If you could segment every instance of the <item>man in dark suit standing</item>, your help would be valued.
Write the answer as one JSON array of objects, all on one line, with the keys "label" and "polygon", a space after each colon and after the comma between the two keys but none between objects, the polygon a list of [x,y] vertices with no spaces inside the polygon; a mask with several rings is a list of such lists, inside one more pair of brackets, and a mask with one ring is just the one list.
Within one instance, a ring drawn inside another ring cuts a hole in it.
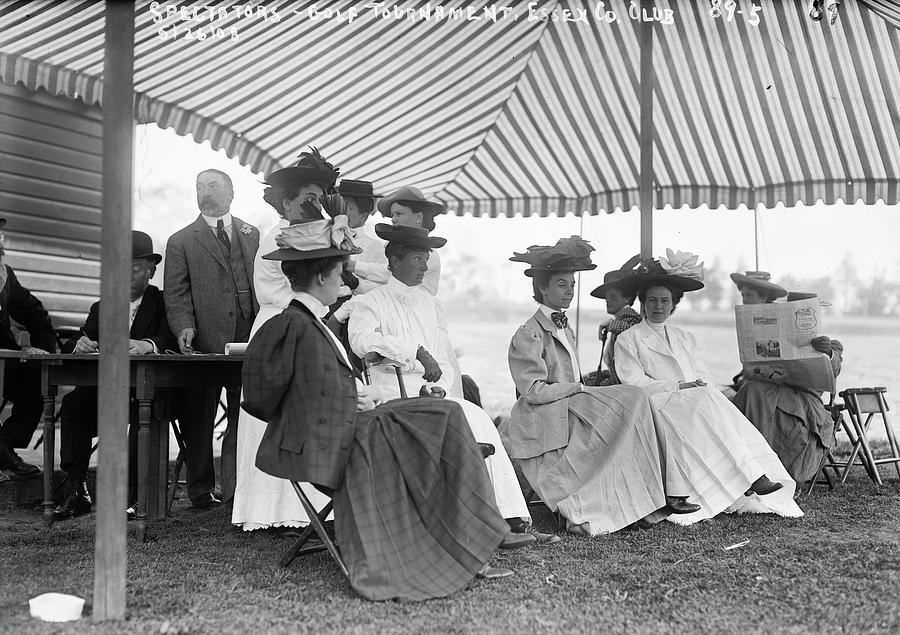
[{"label": "man in dark suit standing", "polygon": [[[60,462],[68,477],[70,491],[63,504],[54,511],[55,520],[62,520],[89,513],[92,502],[87,489],[86,477],[90,459],[92,438],[97,436],[97,387],[76,387],[63,398],[60,413]],[[130,354],[163,353],[176,345],[167,320],[162,292],[150,282],[162,257],[153,251],[152,239],[144,232],[132,231],[132,255],[129,322]],[[94,354],[99,353],[99,301],[92,305],[87,319],[78,336],[72,338],[63,347],[63,353]],[[129,439],[129,482],[130,498],[134,500],[137,481],[136,431],[133,427]],[[136,403],[132,402],[131,422],[136,422]]]},{"label": "man in dark suit standing", "polygon": [[[23,362],[8,359],[5,363],[5,377],[3,397],[12,403],[12,412],[0,428],[0,470],[7,471],[18,477],[31,477],[41,473],[38,467],[24,462],[13,449],[27,447],[41,418],[43,407],[40,382],[40,363],[34,360]],[[29,332],[31,345],[23,350],[33,354],[55,353],[57,349],[55,335],[51,321],[41,302],[20,284],[12,268],[3,264],[5,238],[0,233],[0,348],[16,350],[22,349],[11,332],[11,318]],[[6,219],[0,218],[0,228],[6,225]]]},{"label": "man in dark suit standing", "polygon": [[[255,227],[230,214],[234,193],[231,177],[219,170],[207,169],[197,176],[197,202],[201,213],[195,221],[170,237],[166,251],[164,295],[168,320],[182,353],[223,353],[227,342],[246,342],[258,307],[253,288],[253,263],[259,243],[259,233]],[[212,448],[212,432],[220,388],[214,388],[198,398],[186,398],[182,415],[187,452],[187,478],[188,494],[195,508],[205,508],[222,502],[214,495],[215,479]],[[226,387],[228,422],[222,453],[222,490],[226,500],[233,495],[235,454],[240,393],[240,385]]]}]

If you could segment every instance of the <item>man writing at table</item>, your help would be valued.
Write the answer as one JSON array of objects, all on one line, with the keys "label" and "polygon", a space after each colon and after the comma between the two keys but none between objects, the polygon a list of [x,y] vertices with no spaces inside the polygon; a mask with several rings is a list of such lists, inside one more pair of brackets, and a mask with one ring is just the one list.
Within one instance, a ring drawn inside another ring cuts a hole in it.
[{"label": "man writing at table", "polygon": [[[54,510],[55,520],[62,520],[89,513],[92,501],[87,488],[86,478],[91,452],[92,439],[97,435],[97,387],[78,386],[63,398],[60,413],[60,464],[67,474],[69,492],[64,502]],[[168,325],[162,291],[150,284],[162,255],[153,252],[152,238],[144,232],[132,231],[132,254],[129,319],[129,352],[133,355],[160,353],[175,347],[175,339]],[[78,336],[68,341],[63,347],[63,353],[94,354],[99,352],[99,302],[92,305],[87,319]],[[129,437],[129,502],[135,501],[137,483],[136,428],[132,427]],[[136,422],[136,403],[132,402],[130,422]]]}]

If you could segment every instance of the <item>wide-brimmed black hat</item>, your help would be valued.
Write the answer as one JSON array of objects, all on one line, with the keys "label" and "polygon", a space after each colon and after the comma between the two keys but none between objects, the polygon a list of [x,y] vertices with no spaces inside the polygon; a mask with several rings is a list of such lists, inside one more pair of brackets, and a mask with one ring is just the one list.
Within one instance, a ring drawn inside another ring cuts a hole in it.
[{"label": "wide-brimmed black hat", "polygon": [[298,183],[320,183],[327,190],[333,187],[340,173],[340,169],[335,167],[324,158],[315,147],[310,146],[310,152],[304,152],[299,155],[298,162],[293,166],[278,170],[268,175],[265,182],[271,186],[284,187]]},{"label": "wide-brimmed black hat", "polygon": [[428,230],[419,227],[397,226],[384,223],[380,223],[375,225],[375,232],[377,236],[390,243],[398,244],[426,249],[437,249],[442,247],[446,244],[447,240],[441,237],[430,236]]},{"label": "wide-brimmed black hat", "polygon": [[136,230],[132,230],[132,259],[144,259],[152,261],[155,264],[160,264],[162,257],[159,253],[154,253],[152,239],[147,233]]},{"label": "wide-brimmed black hat", "polygon": [[533,245],[528,247],[526,252],[515,252],[509,260],[515,262],[525,262],[531,266],[523,272],[526,276],[533,277],[536,272],[543,272],[556,273],[592,270],[597,267],[590,261],[590,253],[595,250],[587,241],[578,236],[572,236],[568,238],[560,238],[554,246]]},{"label": "wide-brimmed black hat", "polygon": [[335,256],[346,256],[362,253],[352,240],[352,234],[345,216],[339,216],[334,219],[312,220],[303,221],[284,227],[274,241],[279,249],[261,256],[267,260],[288,260],[292,261],[317,259]]},{"label": "wide-brimmed black hat", "polygon": [[680,252],[673,254],[670,249],[666,251],[670,259],[659,259],[647,258],[640,260],[633,270],[632,274],[619,280],[618,285],[626,292],[630,293],[653,286],[664,286],[669,289],[685,292],[698,290],[704,287],[702,280],[703,263],[697,264],[697,257],[692,254]]},{"label": "wide-brimmed black hat", "polygon": [[604,283],[591,291],[590,295],[598,298],[605,299],[607,291],[612,288],[617,288],[621,289],[619,282],[621,279],[634,273],[633,268],[640,260],[640,255],[635,255],[627,261],[618,269],[606,272],[604,275]]},{"label": "wide-brimmed black hat", "polygon": [[374,199],[374,188],[372,182],[360,180],[342,179],[337,188],[338,193],[342,196],[356,198],[370,198]]},{"label": "wide-brimmed black hat", "polygon": [[424,223],[427,229],[434,229],[434,224],[433,219],[435,215],[447,212],[444,205],[438,202],[427,199],[418,188],[410,186],[405,186],[382,198],[377,203],[377,208],[382,215],[386,217],[392,217],[391,207],[394,202],[406,204],[418,212],[422,212],[425,216]]},{"label": "wide-brimmed black hat", "polygon": [[788,291],[784,288],[770,281],[771,276],[769,272],[761,271],[746,271],[745,274],[735,273],[730,274],[730,278],[738,287],[747,286],[758,290],[766,295],[768,299],[773,300],[787,295]]}]

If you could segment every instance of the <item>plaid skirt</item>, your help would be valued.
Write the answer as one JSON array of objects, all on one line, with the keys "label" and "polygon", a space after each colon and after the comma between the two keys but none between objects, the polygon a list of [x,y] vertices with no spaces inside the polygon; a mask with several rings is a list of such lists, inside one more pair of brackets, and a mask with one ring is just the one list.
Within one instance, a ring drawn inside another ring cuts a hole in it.
[{"label": "plaid skirt", "polygon": [[373,600],[422,600],[446,596],[464,587],[495,551],[509,527],[498,510],[483,459],[459,405],[443,399],[417,398],[391,401],[371,411],[359,413],[343,487],[334,494],[335,534],[350,575],[350,585],[363,597]]}]

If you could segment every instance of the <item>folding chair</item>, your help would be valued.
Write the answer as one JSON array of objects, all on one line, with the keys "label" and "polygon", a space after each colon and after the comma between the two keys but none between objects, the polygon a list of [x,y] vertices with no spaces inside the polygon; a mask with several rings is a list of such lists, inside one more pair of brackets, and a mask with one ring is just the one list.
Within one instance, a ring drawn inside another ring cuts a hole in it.
[{"label": "folding chair", "polygon": [[180,425],[177,419],[171,419],[170,424],[179,449],[176,459],[171,478],[169,481],[166,499],[166,515],[170,515],[176,492],[178,486],[186,486],[186,481],[180,480],[180,474],[185,461],[186,451],[182,433],[180,429]]},{"label": "folding chair", "polygon": [[[281,567],[288,567],[296,557],[327,550],[339,567],[345,577],[349,577],[348,569],[342,559],[335,543],[328,534],[324,524],[328,516],[333,510],[333,503],[331,499],[321,510],[317,511],[297,481],[291,481],[292,486],[310,520],[310,524],[304,528],[297,540],[284,553],[280,561]],[[399,367],[395,364],[387,364],[394,367],[395,372],[398,382],[401,398],[408,398],[404,381]],[[366,383],[370,384],[369,366],[373,365],[373,357],[365,356],[363,360],[363,372]],[[486,458],[495,452],[494,445],[486,443],[478,443],[482,456]],[[315,534],[322,544],[318,545],[306,546]]]},{"label": "folding chair", "polygon": [[[309,525],[305,527],[296,541],[283,553],[280,563],[283,568],[289,566],[294,559],[299,556],[327,550],[338,565],[345,577],[349,577],[349,573],[340,555],[334,542],[330,537],[324,527],[324,522],[333,509],[333,503],[331,499],[321,510],[317,511],[297,481],[291,481],[292,486],[302,505],[310,521]],[[362,360],[364,377],[366,384],[370,384],[369,366],[373,365],[374,356],[367,355]],[[389,364],[394,367],[402,399],[408,397],[400,368],[395,364]],[[306,546],[315,534],[322,544],[318,545]]]},{"label": "folding chair", "polygon": [[[823,456],[815,475],[810,481],[806,494],[811,494],[816,485],[827,485],[830,490],[834,490],[834,482],[828,472],[829,469],[833,471],[835,480],[841,478],[848,468],[848,464],[838,462],[832,450],[828,450],[824,457]],[[835,402],[835,393],[830,393],[829,403],[825,407],[830,414],[834,425],[835,437],[839,431],[843,430],[852,444],[856,444],[856,435],[853,428],[843,416],[843,411],[847,409],[845,403]],[[820,474],[825,480],[819,479]]]},{"label": "folding chair", "polygon": [[[881,485],[882,481],[878,469],[879,465],[893,463],[900,479],[900,447],[888,417],[889,408],[885,398],[886,387],[867,388],[847,388],[839,394],[844,400],[848,415],[853,425],[856,434],[846,471],[853,465],[858,454],[860,455],[870,477],[876,485]],[[880,415],[883,423],[888,441],[888,454],[875,456],[868,438],[869,427],[876,415]],[[846,480],[847,475],[845,471],[841,482]]]}]

